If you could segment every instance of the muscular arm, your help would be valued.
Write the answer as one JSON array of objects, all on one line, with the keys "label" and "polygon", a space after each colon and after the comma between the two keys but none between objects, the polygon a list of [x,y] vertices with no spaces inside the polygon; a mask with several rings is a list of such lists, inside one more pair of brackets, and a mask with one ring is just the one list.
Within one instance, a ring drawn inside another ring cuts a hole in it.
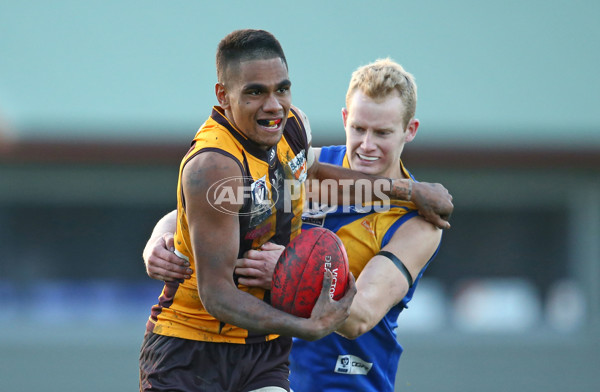
[{"label": "muscular arm", "polygon": [[[330,284],[331,276],[326,274],[322,295],[310,319],[299,318],[280,311],[251,295],[238,289],[233,280],[233,272],[239,249],[239,222],[236,214],[227,214],[222,211],[239,211],[242,201],[228,199],[220,201],[220,211],[212,207],[216,201],[214,192],[207,192],[211,185],[224,178],[242,176],[239,167],[233,160],[218,153],[208,152],[197,155],[187,163],[182,174],[182,183],[186,204],[186,211],[196,268],[199,295],[208,312],[221,321],[260,333],[273,333],[289,336],[296,336],[309,340],[315,340],[334,330],[346,319],[349,307],[355,292],[354,285],[343,300],[337,302],[330,299],[326,290]],[[232,182],[231,194],[237,195],[242,183]]]},{"label": "muscular arm", "polygon": [[[367,264],[357,280],[357,294],[351,307],[351,312],[349,317],[346,321],[336,332],[350,339],[356,338],[372,329],[394,305],[398,304],[406,294],[409,288],[406,278],[394,264],[391,260],[383,256],[374,256]],[[396,255],[405,265],[414,280],[435,252],[441,239],[441,231],[420,217],[415,217],[402,225],[396,232],[389,243],[383,249]]]}]

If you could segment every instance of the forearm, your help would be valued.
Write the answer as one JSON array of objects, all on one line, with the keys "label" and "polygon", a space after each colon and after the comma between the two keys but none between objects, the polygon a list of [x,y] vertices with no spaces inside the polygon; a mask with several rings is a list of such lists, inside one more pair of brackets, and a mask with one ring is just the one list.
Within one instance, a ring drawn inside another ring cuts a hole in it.
[{"label": "forearm", "polygon": [[357,281],[357,294],[351,306],[349,318],[335,331],[350,339],[354,339],[369,331],[381,321],[393,306],[399,303],[406,294],[409,288],[404,276],[392,262],[383,256],[375,255],[367,264],[361,272]]},{"label": "forearm", "polygon": [[[214,266],[226,266],[234,254],[226,248],[221,247],[218,252],[203,251],[204,261],[204,269],[197,274],[198,284],[198,293],[207,311],[220,321],[259,333],[272,333],[287,336],[294,336],[307,340],[316,340],[332,332],[344,322],[349,314],[349,307],[356,292],[353,279],[344,298],[334,302],[329,296],[332,274],[326,274],[319,298],[316,303],[310,318],[302,318],[280,311],[251,294],[238,288],[232,278],[232,272],[214,270]],[[207,249],[215,249],[218,247],[210,247]]]},{"label": "forearm", "polygon": [[384,316],[386,312],[380,310],[377,306],[373,306],[373,301],[364,295],[363,296],[359,289],[351,307],[350,314],[346,321],[335,331],[339,334],[349,339],[355,339],[372,329]]},{"label": "forearm", "polygon": [[237,288],[231,284],[219,285],[200,291],[203,303],[209,313],[220,321],[246,329],[256,333],[273,333],[285,336],[296,336],[308,340],[313,340],[320,337],[318,325],[312,325],[309,319],[300,318],[278,310],[254,296]]},{"label": "forearm", "polygon": [[399,200],[412,201],[412,197],[414,182],[410,179],[390,179],[391,189],[388,195],[392,198]]},{"label": "forearm", "polygon": [[270,333],[291,336],[297,336],[310,341],[322,336],[323,327],[317,322],[296,317],[278,310],[248,292],[239,289],[233,279],[233,272],[235,268],[236,258],[239,250],[237,241],[222,242],[223,238],[234,238],[239,236],[238,219],[233,216],[217,216],[209,216],[214,212],[204,209],[204,215],[208,215],[206,219],[197,219],[193,212],[203,210],[198,208],[188,208],[190,227],[190,234],[195,262],[198,293],[207,312],[221,322],[233,325],[258,333]]},{"label": "forearm", "polygon": [[[307,184],[308,188],[307,195],[314,200],[318,198],[321,203],[336,204],[344,204],[348,203],[352,204],[358,201],[387,201],[391,199],[410,201],[412,197],[413,181],[408,179],[392,179],[385,177],[368,175],[339,166],[323,163],[319,163],[311,172],[309,177],[311,181]],[[321,192],[322,188],[328,184],[327,180],[333,180],[330,192]],[[325,194],[327,198],[324,200],[320,197]],[[337,203],[333,200],[337,196]],[[316,180],[315,184],[312,180]]]}]

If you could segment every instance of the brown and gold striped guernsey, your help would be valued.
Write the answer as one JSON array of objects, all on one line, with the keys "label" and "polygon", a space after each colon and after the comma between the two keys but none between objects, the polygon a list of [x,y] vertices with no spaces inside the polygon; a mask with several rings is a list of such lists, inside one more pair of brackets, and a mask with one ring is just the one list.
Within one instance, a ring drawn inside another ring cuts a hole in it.
[{"label": "brown and gold striped guernsey", "polygon": [[[183,283],[174,282],[165,284],[157,305],[153,306],[146,330],[157,334],[194,340],[245,344],[271,340],[279,335],[254,335],[244,329],[220,322],[206,311],[199,297],[194,262],[181,185],[181,174],[186,163],[196,155],[208,151],[218,152],[229,157],[238,163],[248,186],[263,192],[259,195],[269,198],[265,204],[257,204],[253,197],[245,199],[244,206],[238,215],[240,224],[239,257],[249,249],[255,249],[268,241],[286,246],[301,230],[301,215],[304,203],[304,181],[307,169],[306,160],[308,145],[306,129],[297,113],[291,109],[281,139],[277,145],[265,151],[243,135],[225,116],[222,108],[215,106],[210,117],[201,127],[193,140],[191,148],[181,162],[177,194],[178,206],[178,219],[175,240],[177,251],[189,259],[194,274]],[[264,289],[238,284],[238,288],[266,301],[270,300]],[[299,197],[289,199],[285,197],[284,186],[291,184],[296,188],[291,191]]]}]

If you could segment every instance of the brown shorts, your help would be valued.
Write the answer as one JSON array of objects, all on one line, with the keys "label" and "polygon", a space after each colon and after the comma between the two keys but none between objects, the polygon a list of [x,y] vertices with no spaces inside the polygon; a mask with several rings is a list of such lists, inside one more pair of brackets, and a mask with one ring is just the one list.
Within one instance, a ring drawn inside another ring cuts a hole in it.
[{"label": "brown shorts", "polygon": [[272,341],[252,344],[238,344],[203,342],[159,335],[148,332],[144,338],[140,354],[140,391],[165,391],[196,392],[200,391],[215,392],[231,391],[244,392],[270,386],[282,388],[289,392],[289,354],[292,342],[291,338],[281,337]]}]

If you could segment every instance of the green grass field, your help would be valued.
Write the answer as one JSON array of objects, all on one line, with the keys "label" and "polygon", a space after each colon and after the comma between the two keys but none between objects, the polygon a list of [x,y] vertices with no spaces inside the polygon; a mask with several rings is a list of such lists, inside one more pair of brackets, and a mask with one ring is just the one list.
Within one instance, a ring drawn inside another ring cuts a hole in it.
[{"label": "green grass field", "polygon": [[[600,359],[600,342],[577,338],[528,337],[520,336],[488,337],[442,336],[401,336],[405,351],[401,359],[396,386],[396,391],[489,392],[521,391],[525,392],[550,391],[588,392],[597,390],[600,385],[600,373],[597,365]],[[144,328],[144,319],[138,322],[129,320],[121,325],[104,325],[100,328],[82,325],[68,328],[59,325],[47,326],[41,330],[32,324],[4,324],[6,333],[0,338],[0,377],[3,391],[28,392],[103,391],[135,391],[138,387],[137,358]]]}]

